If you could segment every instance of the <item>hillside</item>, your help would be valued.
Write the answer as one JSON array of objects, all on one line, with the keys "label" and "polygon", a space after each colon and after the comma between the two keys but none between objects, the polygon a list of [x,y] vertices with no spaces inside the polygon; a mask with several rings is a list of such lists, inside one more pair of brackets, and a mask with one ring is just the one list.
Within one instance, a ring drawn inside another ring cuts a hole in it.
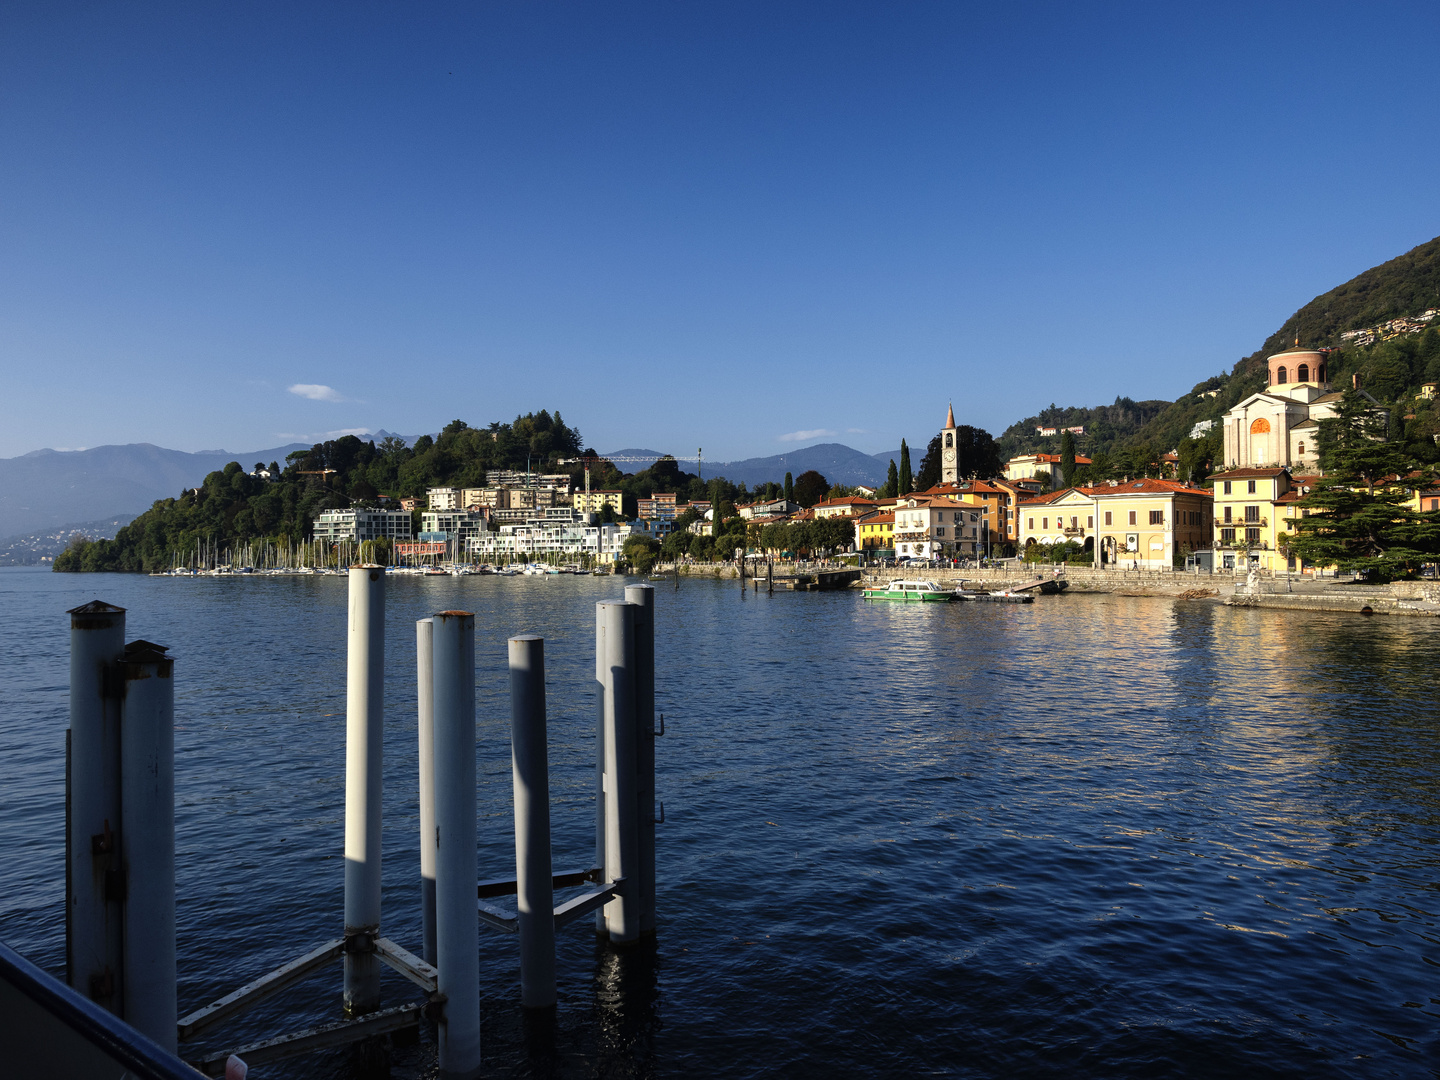
[{"label": "hillside", "polygon": [[1075,441],[1079,454],[1116,459],[1150,457],[1175,449],[1199,462],[1219,454],[1218,439],[1213,433],[1206,448],[1186,446],[1196,424],[1219,419],[1230,407],[1266,386],[1266,358],[1296,343],[1331,350],[1328,362],[1332,386],[1345,387],[1358,372],[1366,389],[1393,409],[1395,434],[1415,444],[1417,455],[1435,452],[1421,444],[1440,431],[1440,421],[1429,402],[1414,402],[1421,383],[1440,380],[1440,331],[1440,317],[1424,322],[1425,313],[1440,306],[1440,237],[1362,273],[1308,302],[1284,321],[1254,352],[1236,362],[1230,371],[1201,381],[1174,402],[1116,400],[1115,405],[1092,408],[1052,407],[1007,428],[999,440],[1006,456],[1022,452],[1059,453],[1060,437],[1039,437],[1035,427],[1085,426],[1086,434]]}]

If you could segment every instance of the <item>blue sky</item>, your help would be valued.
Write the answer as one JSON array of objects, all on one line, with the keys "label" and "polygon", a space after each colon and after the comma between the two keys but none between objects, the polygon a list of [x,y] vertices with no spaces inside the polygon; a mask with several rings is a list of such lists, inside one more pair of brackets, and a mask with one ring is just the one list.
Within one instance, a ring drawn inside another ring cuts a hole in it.
[{"label": "blue sky", "polygon": [[555,408],[599,450],[639,445],[727,460],[832,439],[872,452],[929,439],[953,398],[958,419],[995,432],[1046,405],[1176,396],[1249,352],[1313,295],[1440,233],[1436,5],[883,4],[24,4],[15,0],[0,18],[0,455],[140,440],[183,449],[251,449],[358,428],[430,432],[457,416],[475,424]]}]

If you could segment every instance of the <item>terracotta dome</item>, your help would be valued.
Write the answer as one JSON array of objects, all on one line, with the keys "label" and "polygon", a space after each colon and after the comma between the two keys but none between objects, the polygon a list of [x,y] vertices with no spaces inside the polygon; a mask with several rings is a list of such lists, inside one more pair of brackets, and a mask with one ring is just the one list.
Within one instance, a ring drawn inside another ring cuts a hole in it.
[{"label": "terracotta dome", "polygon": [[1324,384],[1327,380],[1325,356],[1321,351],[1299,347],[1298,341],[1291,349],[1269,356],[1268,361],[1269,385],[1273,387],[1302,383]]}]

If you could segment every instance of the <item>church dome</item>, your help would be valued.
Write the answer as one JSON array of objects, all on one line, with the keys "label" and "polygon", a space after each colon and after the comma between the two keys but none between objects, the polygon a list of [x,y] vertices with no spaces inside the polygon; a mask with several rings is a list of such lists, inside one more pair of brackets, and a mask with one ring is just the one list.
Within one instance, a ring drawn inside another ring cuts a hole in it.
[{"label": "church dome", "polygon": [[1298,338],[1295,346],[1279,353],[1271,355],[1268,359],[1269,386],[1274,387],[1305,383],[1324,384],[1327,380],[1325,356],[1321,351],[1299,347]]}]

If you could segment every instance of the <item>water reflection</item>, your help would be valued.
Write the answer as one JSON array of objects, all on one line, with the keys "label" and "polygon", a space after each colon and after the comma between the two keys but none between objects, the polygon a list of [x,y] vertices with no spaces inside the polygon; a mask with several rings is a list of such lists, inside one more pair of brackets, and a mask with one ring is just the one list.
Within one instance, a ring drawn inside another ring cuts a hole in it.
[{"label": "water reflection", "polygon": [[[1025,605],[873,605],[843,593],[737,597],[734,584],[687,581],[656,596],[665,736],[660,745],[659,942],[618,954],[576,926],[558,941],[559,1005],[552,1019],[520,1010],[515,941],[498,934],[481,940],[486,1068],[502,1075],[939,1075],[1425,1075],[1436,1058],[1437,874],[1437,625],[1427,621],[1246,610],[1141,598],[1067,596]],[[0,644],[15,661],[0,677],[0,934],[39,959],[60,957],[65,609],[99,596],[130,608],[133,633],[176,645],[181,1003],[190,1008],[340,932],[344,725],[343,580],[200,582],[0,575]],[[535,578],[397,581],[388,601],[384,932],[404,944],[417,943],[413,619],[443,607],[477,610],[478,868],[487,877],[513,868],[504,637],[526,629],[546,635],[556,868],[584,865],[593,849],[593,603],[619,593],[615,580]],[[338,970],[288,992],[235,1026],[236,1039],[257,1038],[339,1016]],[[268,1077],[355,1076],[360,1065],[341,1053],[266,1069]],[[425,1043],[390,1058],[393,1076],[428,1076]],[[386,1002],[413,994],[397,975]]]}]

